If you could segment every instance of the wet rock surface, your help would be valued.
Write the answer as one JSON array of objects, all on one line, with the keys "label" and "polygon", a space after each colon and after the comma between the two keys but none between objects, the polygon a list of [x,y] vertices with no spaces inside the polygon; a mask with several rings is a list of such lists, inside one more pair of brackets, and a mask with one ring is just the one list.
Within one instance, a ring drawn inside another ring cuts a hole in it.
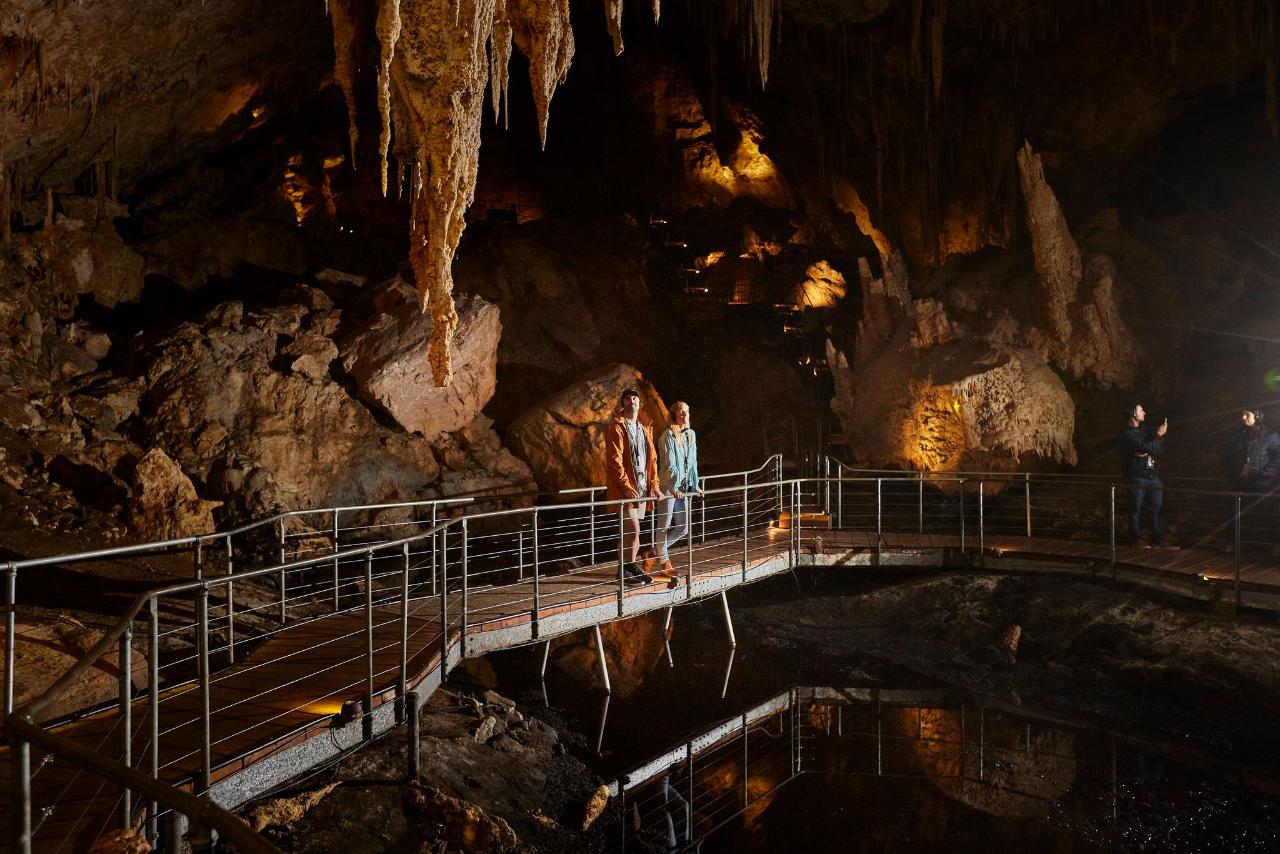
[{"label": "wet rock surface", "polygon": [[421,720],[422,782],[406,781],[407,755],[403,729],[342,760],[323,780],[280,799],[242,811],[278,845],[291,852],[397,852],[604,851],[607,827],[618,822],[617,808],[607,803],[588,829],[582,829],[592,797],[602,782],[571,754],[582,746],[578,736],[563,736],[541,719],[542,710],[528,709],[522,715],[515,703],[499,694],[452,686],[436,691],[424,706]]}]

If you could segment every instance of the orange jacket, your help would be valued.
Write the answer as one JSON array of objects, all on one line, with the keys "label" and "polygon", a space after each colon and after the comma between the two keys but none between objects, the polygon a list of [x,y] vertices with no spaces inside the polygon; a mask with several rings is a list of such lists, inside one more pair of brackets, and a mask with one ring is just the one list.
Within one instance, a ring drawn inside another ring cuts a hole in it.
[{"label": "orange jacket", "polygon": [[[607,500],[617,500],[641,497],[634,477],[630,442],[624,416],[618,414],[606,429],[606,442],[605,459]],[[655,497],[659,494],[658,463],[650,419],[642,412],[637,416],[646,442],[646,463],[648,483],[647,496]]]}]

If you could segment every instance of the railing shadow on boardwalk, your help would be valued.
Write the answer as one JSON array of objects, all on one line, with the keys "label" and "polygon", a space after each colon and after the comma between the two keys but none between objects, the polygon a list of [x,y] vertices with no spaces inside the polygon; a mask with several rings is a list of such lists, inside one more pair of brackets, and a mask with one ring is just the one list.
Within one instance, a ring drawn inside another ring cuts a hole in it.
[{"label": "railing shadow on boardwalk", "polygon": [[[782,478],[782,460],[776,456],[755,470],[722,477],[691,502],[692,533],[672,553],[678,585],[627,586],[620,566],[621,507],[589,491],[584,501],[478,512],[420,525],[411,535],[347,548],[324,532],[281,529],[279,562],[257,568],[208,573],[141,595],[104,639],[50,689],[7,716],[7,833],[17,851],[84,847],[110,826],[141,826],[150,838],[165,842],[191,817],[193,845],[203,845],[209,826],[247,850],[274,850],[213,802],[230,807],[408,719],[460,658],[536,642],[579,629],[711,596],[805,564],[925,563],[957,558],[1010,569],[1047,569],[1150,583],[1206,598],[1230,592],[1240,604],[1277,603],[1276,562],[1244,558],[1248,512],[1240,496],[1188,489],[1175,494],[1206,502],[1198,528],[1178,523],[1178,538],[1218,536],[1227,518],[1234,550],[1142,550],[1116,545],[1118,487],[1100,480],[995,474],[933,476],[855,472],[827,459],[814,477]],[[111,651],[119,656],[119,673],[129,674],[135,633],[146,636],[146,681],[137,697],[132,679],[121,677],[118,701],[108,709],[61,725],[32,723],[54,698]],[[263,577],[275,580],[279,601],[245,601],[237,591]],[[366,536],[404,531],[406,521],[380,522],[370,514]],[[160,615],[182,612],[195,614],[191,621],[162,623]],[[250,615],[259,629],[251,636],[242,631]],[[1222,498],[1235,514],[1215,516]]]}]

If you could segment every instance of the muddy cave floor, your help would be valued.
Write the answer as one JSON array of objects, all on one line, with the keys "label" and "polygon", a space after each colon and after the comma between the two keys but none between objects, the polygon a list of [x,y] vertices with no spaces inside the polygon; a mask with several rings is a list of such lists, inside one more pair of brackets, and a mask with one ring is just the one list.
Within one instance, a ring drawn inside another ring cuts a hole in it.
[{"label": "muddy cave floor", "polygon": [[[617,817],[612,804],[587,834],[578,831],[587,799],[598,785],[703,728],[794,684],[950,686],[963,695],[1025,710],[1065,725],[1117,732],[1161,755],[1249,785],[1274,797],[1280,792],[1280,736],[1272,725],[1280,705],[1280,624],[1271,613],[1219,616],[1202,606],[1121,585],[1048,577],[896,568],[839,575],[808,569],[731,593],[738,642],[728,697],[719,698],[728,648],[716,600],[676,610],[673,639],[677,667],[660,659],[633,696],[613,699],[603,754],[595,753],[596,713],[602,701],[567,674],[548,674],[550,707],[544,707],[535,649],[500,653],[459,672],[425,707],[422,734],[423,780],[510,823],[524,846],[541,851],[598,850]],[[414,852],[423,841],[399,804],[407,753],[401,730],[286,789],[288,795],[338,782],[308,813],[268,830],[288,851]],[[487,687],[518,700],[519,722],[508,722],[501,714],[494,735],[478,741],[474,733],[494,708],[483,703]],[[994,654],[1001,636],[1012,623],[1023,629],[1015,664]]]}]

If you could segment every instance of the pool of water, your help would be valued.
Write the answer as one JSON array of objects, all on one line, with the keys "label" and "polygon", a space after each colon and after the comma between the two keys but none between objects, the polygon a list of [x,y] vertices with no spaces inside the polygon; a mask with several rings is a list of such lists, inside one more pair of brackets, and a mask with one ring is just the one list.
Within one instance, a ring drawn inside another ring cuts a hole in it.
[{"label": "pool of water", "polygon": [[[540,653],[530,649],[491,656],[500,689],[527,704],[548,703],[580,737],[582,758],[608,780],[643,769],[624,795],[624,826],[613,831],[611,850],[803,851],[1280,851],[1280,776],[1265,758],[1247,783],[1153,746],[1139,735],[1060,723],[1063,716],[1034,713],[874,660],[740,631],[732,649],[718,598],[676,610],[670,648],[630,695],[607,697],[552,669],[545,683],[539,679]],[[733,592],[733,608],[785,598],[850,594],[851,588],[812,587],[808,579],[786,577]],[[680,752],[695,747],[692,764]]]}]

